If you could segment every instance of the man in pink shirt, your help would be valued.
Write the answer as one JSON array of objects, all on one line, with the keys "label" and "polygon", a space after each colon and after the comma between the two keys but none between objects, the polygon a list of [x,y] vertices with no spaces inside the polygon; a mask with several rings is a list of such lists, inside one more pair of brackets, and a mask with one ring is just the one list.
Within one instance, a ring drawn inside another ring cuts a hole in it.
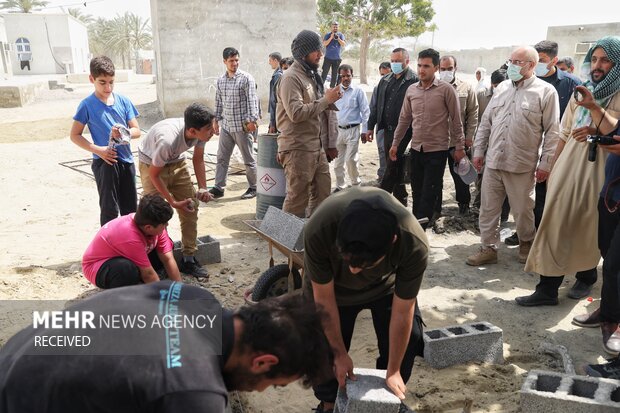
[{"label": "man in pink shirt", "polygon": [[173,256],[173,244],[166,230],[167,225],[173,214],[172,207],[158,194],[144,196],[141,200],[136,213],[122,216],[110,221],[101,227],[85,251],[82,261],[83,273],[90,282],[100,288],[106,289],[160,281],[156,270],[165,269],[169,279],[176,281],[181,281],[179,270]]}]

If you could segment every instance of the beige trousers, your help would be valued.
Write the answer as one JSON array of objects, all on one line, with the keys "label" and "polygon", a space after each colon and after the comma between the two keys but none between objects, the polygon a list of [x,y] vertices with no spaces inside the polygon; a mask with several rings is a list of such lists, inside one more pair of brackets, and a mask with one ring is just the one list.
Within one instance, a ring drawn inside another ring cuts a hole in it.
[{"label": "beige trousers", "polygon": [[[185,160],[166,165],[161,172],[160,177],[168,190],[176,200],[183,200],[189,198],[196,198],[196,193],[191,178],[186,160]],[[197,249],[197,232],[198,208],[194,208],[192,212],[176,209],[180,223],[182,238],[182,252],[184,256],[193,256]],[[149,176],[149,165],[139,161],[139,168],[140,176],[143,188],[143,194],[149,194],[158,193]]]},{"label": "beige trousers", "polygon": [[506,194],[509,199],[512,214],[515,219],[517,232],[519,236],[519,240],[524,242],[533,241],[535,234],[534,216],[533,212],[535,188],[535,176],[534,171],[523,173],[513,173],[486,167],[483,175],[481,193],[481,203],[479,219],[479,224],[482,244],[486,247],[490,246],[497,249],[500,241],[500,219],[502,207]]},{"label": "beige trousers", "polygon": [[329,166],[324,150],[319,151],[311,152],[295,150],[280,152],[280,157],[284,170],[286,181],[287,191],[282,210],[302,218],[309,217],[322,201],[330,195],[331,181]]}]

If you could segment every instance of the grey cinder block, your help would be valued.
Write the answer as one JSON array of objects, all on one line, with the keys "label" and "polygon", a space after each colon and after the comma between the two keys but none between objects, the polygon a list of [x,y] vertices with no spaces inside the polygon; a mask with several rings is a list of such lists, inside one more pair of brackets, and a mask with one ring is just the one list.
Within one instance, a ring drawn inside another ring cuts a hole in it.
[{"label": "grey cinder block", "polygon": [[483,321],[445,327],[424,332],[424,360],[434,368],[442,368],[457,364],[475,361],[497,364],[503,364],[503,333],[501,329],[488,322]]},{"label": "grey cinder block", "polygon": [[[203,265],[217,263],[221,262],[220,242],[216,239],[209,235],[208,235],[197,238],[197,249],[195,256],[199,263]],[[174,244],[174,248],[173,255],[178,262],[182,259],[182,245],[180,241],[176,241]]]},{"label": "grey cinder block", "polygon": [[380,370],[355,368],[354,371],[357,380],[347,380],[346,387],[346,392],[339,388],[334,413],[398,413],[401,402],[387,387],[385,383],[386,370]]},{"label": "grey cinder block", "polygon": [[304,249],[303,240],[303,229],[305,220],[274,207],[269,206],[260,224],[259,229],[276,241],[293,251],[301,251]]},{"label": "grey cinder block", "polygon": [[620,381],[593,377],[570,375],[562,373],[532,370],[528,375],[522,386],[520,393],[521,409],[523,413],[543,412],[548,413],[608,413],[620,411]]}]

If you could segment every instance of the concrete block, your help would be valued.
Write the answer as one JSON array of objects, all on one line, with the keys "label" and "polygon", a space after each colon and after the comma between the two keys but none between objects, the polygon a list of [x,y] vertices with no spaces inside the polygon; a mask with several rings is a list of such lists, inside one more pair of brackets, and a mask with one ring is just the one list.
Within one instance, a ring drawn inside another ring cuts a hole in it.
[{"label": "concrete block", "polygon": [[501,329],[488,322],[481,321],[468,324],[457,325],[431,330],[424,332],[424,360],[434,368],[442,368],[457,364],[475,361],[496,364],[504,363],[503,354],[503,333]]},{"label": "concrete block", "polygon": [[570,375],[562,373],[534,370],[529,372],[527,377],[522,386],[520,393],[521,412],[526,413],[542,412],[549,413],[608,413],[620,411],[620,381],[593,377]]},{"label": "concrete block", "polygon": [[401,402],[387,387],[385,383],[386,370],[381,370],[354,368],[357,381],[347,380],[346,387],[346,392],[339,388],[334,413],[373,413],[377,412],[386,413],[398,413]]},{"label": "concrete block", "polygon": [[303,229],[305,220],[283,211],[273,206],[269,206],[259,227],[260,230],[284,246],[294,251],[301,251],[304,249],[303,238]]},{"label": "concrete block", "polygon": [[[220,242],[216,239],[209,235],[208,235],[197,238],[197,246],[198,250],[196,251],[195,256],[199,263],[203,265],[217,263],[221,262]],[[180,241],[176,241],[174,244],[174,249],[173,254],[178,263],[182,258],[182,245]]]}]

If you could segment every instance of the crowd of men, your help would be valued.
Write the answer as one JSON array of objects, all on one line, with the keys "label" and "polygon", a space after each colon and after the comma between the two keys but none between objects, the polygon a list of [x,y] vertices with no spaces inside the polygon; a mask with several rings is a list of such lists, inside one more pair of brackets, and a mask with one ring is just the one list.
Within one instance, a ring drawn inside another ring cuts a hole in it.
[{"label": "crowd of men", "polygon": [[[135,169],[128,141],[141,135],[135,108],[128,99],[113,92],[114,66],[108,57],[93,58],[90,78],[96,90],[77,107],[70,140],[93,154],[93,168],[100,200],[100,229],[82,257],[84,274],[93,285],[109,290],[72,308],[105,314],[138,312],[113,303],[134,301],[152,315],[175,299],[206,301],[204,309],[221,311],[221,353],[196,357],[190,352],[215,339],[204,332],[184,336],[176,359],[169,353],[172,342],[152,330],[142,335],[136,347],[164,352],[166,357],[144,357],[148,353],[135,352],[137,364],[127,363],[127,354],[101,358],[82,350],[79,364],[72,354],[37,354],[32,335],[50,333],[47,326],[23,330],[8,342],[0,354],[0,408],[7,412],[62,411],[185,411],[210,406],[213,411],[223,411],[229,390],[259,390],[303,379],[319,399],[318,413],[333,412],[338,387],[355,378],[349,350],[357,314],[364,309],[371,310],[378,348],[377,368],[386,370],[386,386],[402,400],[417,356],[423,355],[422,322],[417,299],[430,253],[425,231],[441,214],[443,184],[446,165],[454,182],[459,215],[479,213],[481,248],[465,260],[468,266],[497,264],[501,222],[513,215],[517,231],[506,242],[519,246],[517,260],[541,278],[532,295],[515,298],[519,306],[558,305],[558,289],[564,276],[576,273],[576,279],[567,296],[580,299],[591,293],[601,256],[604,260],[600,310],[573,319],[578,326],[601,328],[604,350],[616,357],[608,363],[585,368],[590,375],[620,379],[620,149],[620,55],[620,37],[606,37],[596,42],[585,57],[586,80],[572,75],[573,61],[558,58],[558,44],[547,40],[513,49],[510,58],[491,74],[489,87],[484,83],[486,69],[476,68],[477,87],[459,78],[457,57],[426,48],[412,58],[406,49],[396,48],[379,68],[381,78],[370,99],[353,81],[355,69],[340,58],[346,40],[335,21],[325,36],[304,29],[291,42],[291,59],[272,52],[267,60],[273,71],[269,86],[269,133],[278,133],[278,162],[282,165],[288,187],[282,210],[307,219],[304,235],[304,294],[275,298],[231,312],[222,308],[206,290],[181,284],[180,272],[203,278],[209,274],[195,258],[199,201],[207,202],[224,196],[230,159],[236,145],[242,155],[249,187],[240,199],[256,197],[256,162],[253,149],[261,113],[254,76],[240,69],[240,52],[230,46],[222,51],[225,72],[217,81],[214,110],[196,102],[187,107],[182,118],[161,120],[139,141],[139,169],[144,193],[138,204],[135,186]],[[380,161],[377,186],[361,187],[358,144],[375,141]],[[205,144],[214,134],[219,136],[215,184],[208,190],[203,160]],[[166,227],[176,209],[181,225],[183,256],[177,265]],[[194,189],[185,154],[192,147],[198,190]],[[329,163],[333,161],[335,180],[333,193]],[[116,371],[115,377],[97,376],[100,371]],[[92,142],[81,135],[88,125]],[[411,184],[411,209],[408,205],[407,184]],[[476,183],[473,204],[470,185]],[[330,86],[324,86],[331,70]],[[23,397],[34,392],[42,397]]]}]

